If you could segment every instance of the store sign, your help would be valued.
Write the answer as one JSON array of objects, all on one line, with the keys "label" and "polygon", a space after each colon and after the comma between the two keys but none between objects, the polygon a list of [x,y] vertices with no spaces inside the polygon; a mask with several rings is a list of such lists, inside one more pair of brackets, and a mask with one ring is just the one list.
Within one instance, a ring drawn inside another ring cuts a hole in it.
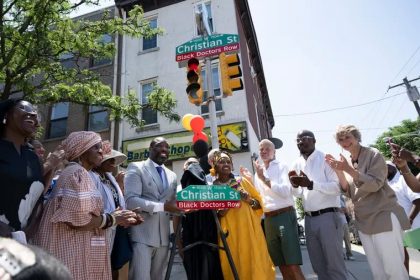
[{"label": "store sign", "polygon": [[240,196],[238,192],[227,185],[191,185],[186,188],[178,192],[176,196],[177,200],[177,206],[182,209],[188,210],[205,209],[215,209],[232,208],[236,208],[240,207]]},{"label": "store sign", "polygon": [[180,62],[188,60],[192,58],[198,58],[209,57],[218,55],[223,52],[239,52],[239,36],[236,34],[215,34],[209,36],[196,38],[176,47],[176,62]]},{"label": "store sign", "polygon": [[[219,145],[220,149],[226,150],[234,153],[237,152],[248,152],[248,143],[246,127],[246,122],[239,122],[241,123],[236,123],[218,126],[217,130],[218,132]],[[192,143],[193,133],[188,131],[179,132],[170,134],[158,135],[163,137],[167,140],[170,147],[169,150],[169,160],[175,160],[184,159],[195,156],[192,147]],[[149,157],[149,149],[150,143],[156,136],[149,137],[123,141],[122,144],[122,152],[128,156],[127,163],[144,160]],[[204,132],[208,135],[210,135],[210,129],[205,127]],[[209,136],[209,146],[211,146],[211,141]]]}]

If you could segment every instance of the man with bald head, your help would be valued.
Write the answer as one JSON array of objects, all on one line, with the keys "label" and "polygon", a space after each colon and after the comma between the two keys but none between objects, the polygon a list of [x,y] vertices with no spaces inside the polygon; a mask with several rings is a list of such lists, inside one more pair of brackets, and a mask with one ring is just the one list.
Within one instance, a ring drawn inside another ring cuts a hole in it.
[{"label": "man with bald head", "polygon": [[175,197],[177,182],[176,174],[164,166],[169,156],[169,145],[164,137],[157,137],[151,141],[149,149],[149,158],[145,161],[130,163],[128,166],[125,177],[125,196],[128,209],[132,209],[139,208],[145,221],[140,225],[131,227],[131,239],[133,247],[133,257],[130,263],[129,279],[136,280],[159,280],[163,279],[166,269],[168,260],[170,227],[170,218],[169,213],[181,213],[182,211],[176,206]]},{"label": "man with bald head", "polygon": [[318,279],[323,280],[347,279],[347,273],[343,257],[342,239],[343,237],[343,226],[339,215],[340,199],[339,197],[341,192],[337,175],[331,167],[324,160],[325,154],[315,148],[316,139],[312,131],[306,130],[302,130],[297,135],[297,146],[300,152],[300,156],[295,162],[293,166],[293,170],[289,172],[289,178],[293,188],[292,192],[296,196],[302,198],[305,212],[305,232],[308,252],[314,272],[318,274]]},{"label": "man with bald head", "polygon": [[254,164],[256,172],[255,177],[255,185],[263,200],[262,206],[265,216],[264,223],[267,245],[271,258],[274,264],[279,267],[284,279],[305,279],[300,268],[302,264],[302,258],[299,241],[298,233],[297,220],[291,186],[288,177],[288,169],[286,165],[275,159],[275,145],[266,138],[259,143],[259,153],[262,164],[255,160]]}]

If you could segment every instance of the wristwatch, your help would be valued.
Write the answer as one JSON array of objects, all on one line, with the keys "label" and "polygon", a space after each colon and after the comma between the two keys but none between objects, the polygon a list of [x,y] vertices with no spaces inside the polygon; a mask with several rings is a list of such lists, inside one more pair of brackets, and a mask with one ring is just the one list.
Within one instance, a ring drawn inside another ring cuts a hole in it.
[{"label": "wristwatch", "polygon": [[251,208],[255,208],[256,207],[258,202],[256,201],[258,200],[252,199],[251,200],[250,204]]},{"label": "wristwatch", "polygon": [[310,183],[308,187],[306,188],[309,190],[313,190],[313,183],[314,185],[313,181],[310,181]]}]

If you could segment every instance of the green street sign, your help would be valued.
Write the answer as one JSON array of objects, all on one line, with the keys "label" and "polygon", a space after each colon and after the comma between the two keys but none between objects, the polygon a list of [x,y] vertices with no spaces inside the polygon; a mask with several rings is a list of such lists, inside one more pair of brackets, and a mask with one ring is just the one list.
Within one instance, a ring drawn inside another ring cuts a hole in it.
[{"label": "green street sign", "polygon": [[204,37],[200,37],[189,41],[176,47],[176,62],[180,62],[188,60],[192,58],[199,58],[213,56],[217,55],[223,52],[239,52],[239,36],[236,34],[215,34],[208,36]]},{"label": "green street sign", "polygon": [[182,209],[187,210],[197,210],[210,209],[214,210],[218,209],[237,208],[241,207],[240,197],[239,193],[234,189],[227,185],[191,185],[177,193],[177,206]]},{"label": "green street sign", "polygon": [[186,188],[178,192],[176,196],[177,201],[240,201],[240,196],[238,192],[227,185],[191,185]]}]

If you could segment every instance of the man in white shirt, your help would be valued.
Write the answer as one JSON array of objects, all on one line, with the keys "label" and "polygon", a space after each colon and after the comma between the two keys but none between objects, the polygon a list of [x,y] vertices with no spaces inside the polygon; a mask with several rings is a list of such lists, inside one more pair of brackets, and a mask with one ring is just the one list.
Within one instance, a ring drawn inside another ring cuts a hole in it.
[{"label": "man in white shirt", "polygon": [[275,159],[275,146],[271,141],[264,139],[259,144],[259,154],[263,164],[255,160],[254,165],[256,170],[255,179],[255,186],[261,195],[263,202],[263,208],[265,216],[264,224],[268,249],[272,260],[275,265],[279,267],[284,279],[305,279],[300,268],[302,264],[302,258],[299,241],[296,212],[293,206],[294,202],[288,177],[288,169],[286,165]]},{"label": "man in white shirt", "polygon": [[[396,195],[398,203],[403,207],[409,219],[412,229],[420,228],[420,215],[418,215],[420,208],[420,193],[414,193],[408,186],[403,176],[401,176],[396,167],[394,163],[390,161],[386,161],[388,169],[388,182],[390,186],[394,191]],[[405,257],[404,264],[408,272],[409,270],[409,256],[407,251],[404,247]]]},{"label": "man in white shirt", "polygon": [[305,212],[305,232],[307,244],[307,248],[314,272],[318,274],[318,280],[328,280],[347,279],[347,273],[342,253],[342,247],[343,229],[342,222],[339,216],[340,198],[340,188],[338,179],[332,168],[325,162],[323,153],[315,149],[316,140],[314,135],[311,131],[303,130],[297,134],[297,146],[301,155],[294,164],[293,170],[289,172],[289,178],[292,185],[294,187],[292,191],[295,196],[302,198]]}]

